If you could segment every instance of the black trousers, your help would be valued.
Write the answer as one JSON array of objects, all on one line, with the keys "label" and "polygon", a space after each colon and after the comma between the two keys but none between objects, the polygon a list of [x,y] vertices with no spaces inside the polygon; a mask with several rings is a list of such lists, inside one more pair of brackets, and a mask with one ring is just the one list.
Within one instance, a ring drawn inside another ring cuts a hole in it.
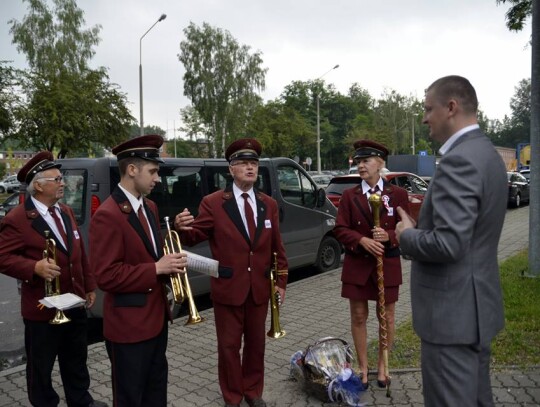
[{"label": "black trousers", "polygon": [[168,336],[168,323],[164,322],[163,328],[159,335],[145,341],[133,343],[119,343],[106,340],[106,348],[111,362],[113,393],[113,403],[115,407],[166,407],[167,401],[168,363],[166,357],[166,352]]},{"label": "black trousers", "polygon": [[24,318],[25,330],[25,346],[27,358],[26,373],[27,387],[29,400],[32,405],[42,407],[57,406],[60,400],[58,395],[52,386],[51,374],[57,356],[62,381],[67,404],[71,407],[87,407],[93,400],[88,391],[90,383],[89,373],[87,367],[87,316],[84,308],[79,308],[64,312],[72,321],[58,325],[52,325],[45,321],[31,321]]}]

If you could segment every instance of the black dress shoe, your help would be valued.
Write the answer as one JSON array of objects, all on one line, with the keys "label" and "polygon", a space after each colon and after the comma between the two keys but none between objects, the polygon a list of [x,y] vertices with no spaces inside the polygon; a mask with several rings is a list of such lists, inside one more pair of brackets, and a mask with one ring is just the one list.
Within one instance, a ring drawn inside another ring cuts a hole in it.
[{"label": "black dress shoe", "polygon": [[93,400],[89,405],[88,407],[108,407],[108,405],[107,403],[95,400]]},{"label": "black dress shoe", "polygon": [[247,404],[251,407],[265,407],[267,406],[265,402],[262,398],[257,398],[252,400],[247,398],[246,399]]}]

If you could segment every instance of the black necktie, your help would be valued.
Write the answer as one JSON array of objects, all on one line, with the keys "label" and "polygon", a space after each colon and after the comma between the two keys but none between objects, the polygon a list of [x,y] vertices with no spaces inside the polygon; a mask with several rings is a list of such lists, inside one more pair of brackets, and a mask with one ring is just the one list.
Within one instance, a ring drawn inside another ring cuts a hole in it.
[{"label": "black necktie", "polygon": [[248,228],[248,232],[251,240],[253,241],[255,235],[256,225],[255,227],[254,214],[250,204],[248,200],[249,196],[247,193],[243,193],[242,196],[244,199],[244,209]]},{"label": "black necktie", "polygon": [[138,217],[141,224],[150,242],[152,242],[152,235],[149,226],[148,222],[144,214],[142,209],[142,205],[140,205],[138,211]]},{"label": "black necktie", "polygon": [[54,206],[48,208],[49,213],[50,213],[54,220],[58,230],[59,230],[60,236],[63,241],[65,246],[67,247],[67,236],[62,223],[60,219],[57,214],[55,207]]}]

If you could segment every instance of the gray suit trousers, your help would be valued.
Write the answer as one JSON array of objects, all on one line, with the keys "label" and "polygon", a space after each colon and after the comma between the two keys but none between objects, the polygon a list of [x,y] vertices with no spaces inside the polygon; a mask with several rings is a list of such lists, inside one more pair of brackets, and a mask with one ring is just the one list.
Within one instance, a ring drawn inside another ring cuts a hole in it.
[{"label": "gray suit trousers", "polygon": [[421,346],[422,376],[425,407],[493,407],[494,405],[489,372],[490,352],[490,344],[482,346],[474,345],[439,345],[422,340]]}]

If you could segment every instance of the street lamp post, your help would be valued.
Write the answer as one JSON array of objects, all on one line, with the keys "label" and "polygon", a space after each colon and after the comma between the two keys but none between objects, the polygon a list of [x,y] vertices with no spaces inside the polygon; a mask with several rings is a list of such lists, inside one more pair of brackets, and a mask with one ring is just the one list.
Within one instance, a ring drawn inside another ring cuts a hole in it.
[{"label": "street lamp post", "polygon": [[[316,103],[317,125],[317,171],[320,175],[321,171],[321,159],[320,146],[321,142],[320,135],[320,97],[319,92],[317,92],[316,97]],[[334,67],[329,70],[319,77],[316,79],[318,80],[322,78],[331,71],[335,69],[339,68],[339,64],[336,64]]]},{"label": "street lamp post", "polygon": [[412,118],[412,155],[415,155],[415,130],[414,128],[415,124],[415,120],[418,115],[419,114],[413,113]]},{"label": "street lamp post", "polygon": [[144,131],[143,108],[143,91],[142,68],[142,40],[155,25],[160,22],[166,18],[166,14],[162,14],[156,22],[141,36],[140,41],[140,54],[139,77],[139,81],[140,103],[140,136],[144,135]]}]

